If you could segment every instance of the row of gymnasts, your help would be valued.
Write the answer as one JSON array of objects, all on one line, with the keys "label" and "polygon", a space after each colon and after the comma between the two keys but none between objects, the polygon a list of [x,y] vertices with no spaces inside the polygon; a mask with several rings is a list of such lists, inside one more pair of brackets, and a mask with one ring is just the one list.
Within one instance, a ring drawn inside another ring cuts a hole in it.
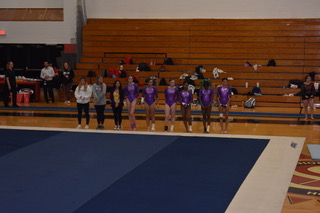
[{"label": "row of gymnasts", "polygon": [[[170,79],[169,85],[165,90],[165,114],[164,131],[174,131],[177,104],[181,106],[181,113],[186,132],[192,132],[191,106],[194,100],[192,90],[190,90],[189,83],[185,80],[181,90],[177,87],[174,79]],[[104,129],[104,114],[106,103],[106,98],[107,88],[105,83],[103,83],[103,77],[99,76],[93,86],[88,85],[85,78],[81,78],[80,82],[75,91],[75,96],[77,104],[78,116],[78,124],[77,128],[81,128],[82,113],[84,110],[86,121],[85,129],[89,128],[89,104],[92,94],[94,99],[93,103],[95,107],[97,115],[97,121],[98,125],[96,129],[100,130]],[[110,91],[110,100],[114,118],[115,130],[120,130],[122,122],[122,110],[125,102],[127,108],[130,125],[130,130],[135,131],[136,129],[135,112],[136,106],[139,96],[139,87],[134,81],[133,76],[129,76],[127,84],[123,90],[120,80],[116,80]],[[148,131],[155,131],[155,112],[159,102],[158,91],[153,79],[147,79],[147,85],[143,88],[141,101],[143,104],[146,114],[146,125]],[[211,115],[214,98],[214,91],[210,86],[209,78],[202,81],[202,86],[198,93],[198,98],[201,105],[202,116],[203,118],[204,133],[210,133]],[[216,98],[219,109],[219,116],[221,129],[221,133],[227,133],[228,123],[229,108],[231,96],[231,88],[228,84],[228,81],[225,77],[222,81],[222,86],[218,87],[216,94]],[[171,121],[171,125],[169,130],[169,121]]]}]

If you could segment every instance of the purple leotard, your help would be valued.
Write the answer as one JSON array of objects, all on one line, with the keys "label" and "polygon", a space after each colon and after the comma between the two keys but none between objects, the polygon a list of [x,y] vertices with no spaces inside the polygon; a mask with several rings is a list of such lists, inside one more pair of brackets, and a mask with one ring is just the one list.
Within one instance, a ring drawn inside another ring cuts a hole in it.
[{"label": "purple leotard", "polygon": [[142,93],[145,101],[149,106],[153,104],[158,97],[158,93],[157,88],[156,88],[152,86],[150,87],[146,87],[144,88]]},{"label": "purple leotard", "polygon": [[179,96],[178,98],[179,102],[187,104],[186,108],[187,107],[191,104],[191,103],[193,100],[193,96],[192,91],[188,90],[189,91],[182,90],[181,92],[180,90]]},{"label": "purple leotard", "polygon": [[211,104],[213,100],[214,96],[214,92],[212,88],[204,89],[206,88],[201,88],[199,92],[199,99],[202,104],[202,105],[207,106]]},{"label": "purple leotard", "polygon": [[220,104],[223,105],[227,105],[228,102],[231,96],[231,87],[227,86],[228,87],[218,87],[218,89],[217,93],[219,97]]},{"label": "purple leotard", "polygon": [[129,84],[125,87],[124,92],[125,96],[128,98],[130,102],[131,102],[138,98],[139,94],[139,90],[137,85],[135,84]]},{"label": "purple leotard", "polygon": [[171,107],[174,103],[176,103],[179,92],[180,91],[176,88],[167,87],[165,90],[165,94],[166,104],[167,104]]}]

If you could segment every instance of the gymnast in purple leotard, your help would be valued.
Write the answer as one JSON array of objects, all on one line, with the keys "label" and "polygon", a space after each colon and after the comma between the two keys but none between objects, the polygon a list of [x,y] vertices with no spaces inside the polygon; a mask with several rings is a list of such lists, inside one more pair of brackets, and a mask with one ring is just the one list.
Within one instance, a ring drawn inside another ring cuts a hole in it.
[{"label": "gymnast in purple leotard", "polygon": [[[183,90],[179,92],[178,100],[181,104],[181,109],[183,121],[185,127],[187,132],[192,132],[192,128],[191,111],[191,104],[193,100],[193,95],[191,91],[189,89],[188,91],[189,84],[188,82],[184,82],[183,85]],[[188,127],[189,124],[189,129]]]},{"label": "gymnast in purple leotard", "polygon": [[129,76],[128,79],[128,85],[125,87],[124,92],[126,102],[128,111],[128,115],[131,126],[131,130],[136,130],[135,115],[135,108],[138,96],[139,96],[139,89],[137,85],[133,82],[133,76]]},{"label": "gymnast in purple leotard", "polygon": [[168,125],[170,117],[171,117],[171,126],[170,131],[172,132],[174,129],[175,122],[176,104],[179,92],[178,88],[175,87],[175,80],[171,79],[169,83],[170,85],[165,90],[165,124],[164,131],[168,131]]},{"label": "gymnast in purple leotard", "polygon": [[158,93],[157,88],[153,86],[154,82],[154,80],[152,79],[148,79],[147,81],[148,85],[144,88],[142,93],[144,100],[145,104],[144,104],[146,112],[146,122],[148,130],[149,132],[150,130],[150,117],[152,121],[152,124],[151,131],[155,131],[155,109],[157,104],[158,106]]},{"label": "gymnast in purple leotard", "polygon": [[[231,88],[232,87],[228,86],[228,82],[227,78],[223,78],[222,81],[222,86],[220,87],[218,87],[217,94],[217,99],[219,106],[219,115],[220,119],[221,133],[227,133],[228,126],[229,120],[228,122],[229,108],[231,96]],[[223,113],[225,113],[225,128],[223,125]]]},{"label": "gymnast in purple leotard", "polygon": [[210,86],[210,81],[206,79],[207,80],[203,80],[203,86],[199,91],[199,100],[201,105],[202,115],[203,117],[204,133],[209,133],[210,128],[211,118],[212,104],[214,96],[214,92],[212,88],[208,87]]}]

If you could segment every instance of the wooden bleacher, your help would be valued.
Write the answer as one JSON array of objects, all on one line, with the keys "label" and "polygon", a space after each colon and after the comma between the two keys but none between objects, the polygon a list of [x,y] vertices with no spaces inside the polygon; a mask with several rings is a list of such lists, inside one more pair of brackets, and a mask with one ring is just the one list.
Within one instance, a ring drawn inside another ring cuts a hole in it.
[{"label": "wooden bleacher", "polygon": [[[207,71],[205,77],[210,78],[212,83],[219,85],[222,77],[231,77],[235,80],[229,82],[240,93],[232,98],[232,104],[240,105],[243,100],[248,99],[248,92],[259,82],[263,96],[257,96],[257,106],[299,107],[300,97],[296,96],[283,96],[287,94],[297,94],[300,89],[291,89],[285,88],[291,79],[302,79],[307,73],[312,72],[320,73],[320,19],[232,19],[115,19],[89,19],[88,24],[83,26],[83,55],[75,70],[76,77],[74,82],[77,82],[80,76],[86,76],[89,70],[95,71],[96,75],[101,75],[105,69],[119,68],[119,61],[128,56],[133,57],[133,64],[124,64],[124,69],[128,75],[139,76],[141,82],[153,75],[169,80],[171,78],[177,79],[177,83],[182,83],[182,80],[178,80],[179,76],[184,73],[194,75],[195,66],[202,64]],[[151,72],[135,72],[136,67],[143,62],[148,63],[152,60],[158,65],[150,65]],[[166,57],[172,58],[175,65],[165,65],[166,72],[158,72]],[[227,73],[221,73],[219,79],[213,79],[212,69],[216,67]],[[247,61],[253,64],[263,65],[256,71],[251,67],[243,66]],[[269,59],[276,59],[277,67],[265,66]],[[106,78],[105,82],[110,86],[114,83],[115,78]],[[165,86],[159,86],[160,93],[164,91]],[[195,80],[196,85],[200,86],[200,80]],[[125,79],[120,79],[122,83],[126,83]],[[250,87],[244,87],[247,81]],[[89,79],[94,83],[94,79]]]}]

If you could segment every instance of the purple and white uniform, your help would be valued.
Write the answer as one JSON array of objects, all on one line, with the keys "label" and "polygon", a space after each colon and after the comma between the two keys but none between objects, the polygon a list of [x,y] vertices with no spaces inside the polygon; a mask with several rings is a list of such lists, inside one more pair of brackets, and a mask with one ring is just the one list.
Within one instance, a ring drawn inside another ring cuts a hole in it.
[{"label": "purple and white uniform", "polygon": [[187,107],[191,105],[189,104],[191,104],[193,100],[193,96],[192,91],[188,90],[188,91],[183,90],[181,91],[180,92],[178,98],[179,102],[187,104],[184,106]]},{"label": "purple and white uniform", "polygon": [[174,88],[168,87],[165,89],[165,96],[166,104],[171,107],[174,103],[176,103],[178,96],[179,92],[178,88]]},{"label": "purple and white uniform", "polygon": [[231,93],[232,89],[231,91],[231,87],[227,86],[228,87],[218,87],[218,89],[217,93],[219,97],[220,104],[223,105],[227,105],[228,102],[232,94]]},{"label": "purple and white uniform", "polygon": [[137,85],[135,84],[129,84],[125,87],[124,92],[125,96],[128,98],[130,102],[131,102],[138,98],[139,94],[139,90]]},{"label": "purple and white uniform", "polygon": [[202,105],[206,106],[210,105],[213,101],[214,96],[214,92],[212,88],[204,89],[206,88],[201,88],[199,92],[199,99],[202,104]]},{"label": "purple and white uniform", "polygon": [[152,86],[150,87],[145,87],[143,90],[142,94],[144,98],[145,101],[149,106],[153,104],[158,97],[158,93],[157,88],[156,88]]}]

